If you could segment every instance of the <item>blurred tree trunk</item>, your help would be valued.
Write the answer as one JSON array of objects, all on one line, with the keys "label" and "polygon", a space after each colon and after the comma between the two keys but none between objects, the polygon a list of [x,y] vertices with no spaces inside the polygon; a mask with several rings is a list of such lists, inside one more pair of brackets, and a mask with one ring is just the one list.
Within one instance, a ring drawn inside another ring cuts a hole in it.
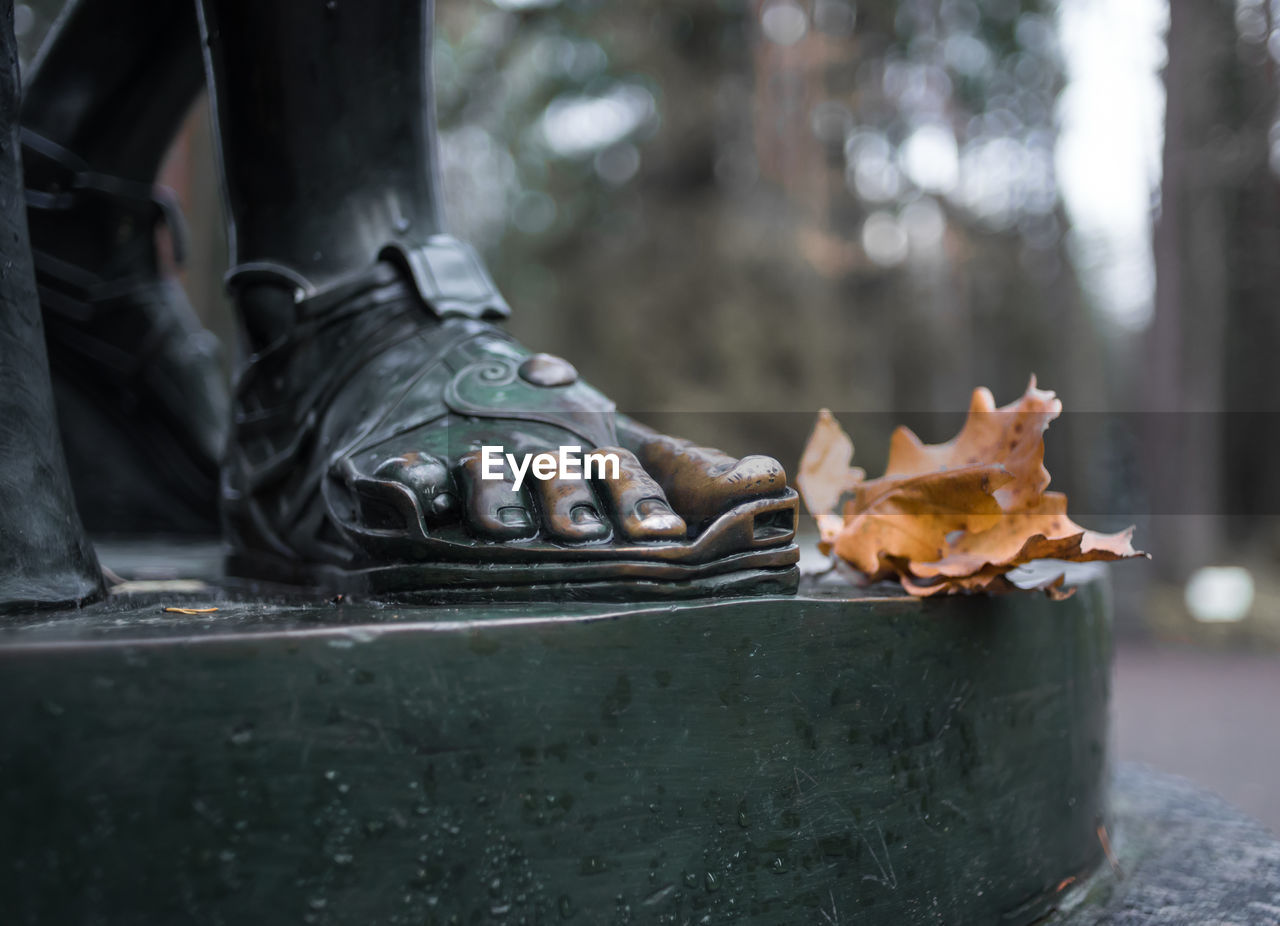
[{"label": "blurred tree trunk", "polygon": [[[1276,414],[1280,401],[1274,382],[1274,358],[1280,347],[1280,323],[1273,300],[1280,289],[1280,205],[1276,180],[1269,163],[1269,135],[1276,112],[1274,66],[1263,41],[1247,41],[1236,34],[1236,4],[1222,0],[1171,0],[1165,79],[1167,104],[1160,219],[1155,230],[1156,312],[1149,345],[1148,409],[1161,412],[1151,424],[1158,439],[1147,440],[1148,472],[1159,474],[1153,494],[1157,515],[1174,509],[1194,516],[1169,521],[1158,534],[1157,565],[1164,577],[1175,577],[1239,547],[1266,515],[1280,512],[1280,488],[1273,476],[1280,443]],[[1167,458],[1176,449],[1182,460]]]},{"label": "blurred tree trunk", "polygon": [[[1221,411],[1223,407],[1224,335],[1230,288],[1229,217],[1233,189],[1222,168],[1224,121],[1236,95],[1236,40],[1232,2],[1225,0],[1171,0],[1165,75],[1166,111],[1160,215],[1153,235],[1156,273],[1155,315],[1149,343],[1148,394],[1149,425],[1155,431],[1145,443],[1148,473],[1153,474],[1152,501],[1155,515],[1166,515],[1170,504],[1197,517],[1179,517],[1152,536],[1158,567],[1167,578],[1177,577],[1211,559],[1222,541],[1222,492]],[[1169,458],[1174,452],[1183,455],[1179,463]]]},{"label": "blurred tree trunk", "polygon": [[1238,545],[1259,539],[1260,529],[1270,528],[1272,544],[1280,544],[1276,515],[1280,513],[1280,480],[1275,477],[1280,451],[1280,391],[1276,385],[1275,357],[1280,353],[1280,316],[1276,303],[1280,288],[1280,186],[1271,163],[1270,137],[1277,114],[1276,62],[1267,49],[1267,39],[1277,24],[1271,22],[1260,42],[1241,43],[1242,69],[1237,108],[1241,124],[1233,160],[1238,183],[1233,191],[1231,300],[1226,318],[1224,388],[1227,411],[1225,504],[1228,511],[1245,515],[1228,520],[1228,543]]}]

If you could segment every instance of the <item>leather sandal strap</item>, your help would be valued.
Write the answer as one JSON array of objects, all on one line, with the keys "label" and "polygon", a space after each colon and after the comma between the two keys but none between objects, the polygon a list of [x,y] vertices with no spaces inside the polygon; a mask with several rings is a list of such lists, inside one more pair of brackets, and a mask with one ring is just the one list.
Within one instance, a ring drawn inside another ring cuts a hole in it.
[{"label": "leather sandal strap", "polygon": [[[348,381],[383,352],[427,329],[436,329],[434,350],[422,360],[424,369],[441,360],[450,350],[472,338],[483,336],[505,339],[509,336],[483,322],[457,317],[448,322],[423,309],[403,271],[386,262],[317,291],[291,269],[264,261],[235,268],[228,276],[229,289],[244,297],[242,289],[263,286],[292,293],[295,319],[284,334],[253,354],[239,376],[235,388],[242,407],[235,422],[241,436],[264,438],[271,444],[273,435],[286,437],[269,454],[253,461],[241,460],[248,492],[255,493],[271,487],[295,468],[325,410]],[[270,400],[261,406],[263,377],[279,376],[291,367],[299,349],[312,349],[318,343],[345,343],[353,345],[333,352],[334,361],[323,376],[278,403]],[[258,399],[245,401],[256,392]]]},{"label": "leather sandal strap", "polygon": [[469,244],[452,236],[442,234],[429,237],[425,244],[412,248],[399,244],[388,246],[382,255],[396,257],[407,267],[420,297],[440,317],[454,315],[480,319],[502,319],[510,316],[511,310],[499,292],[479,256]]},{"label": "leather sandal strap", "polygon": [[397,243],[383,248],[380,261],[320,286],[315,285],[302,274],[286,265],[270,261],[249,262],[232,268],[225,277],[226,286],[232,292],[244,286],[260,283],[291,289],[294,295],[296,317],[299,321],[320,319],[349,306],[355,298],[406,277],[419,298],[437,318],[456,317],[497,320],[509,317],[510,310],[474,249],[459,239],[445,235],[435,235],[420,246],[410,248]]},{"label": "leather sandal strap", "polygon": [[[20,132],[25,175],[28,181],[25,197],[27,208],[54,211],[70,211],[80,205],[83,196],[88,195],[121,211],[135,212],[140,209],[152,212],[157,223],[163,223],[170,233],[174,261],[180,265],[184,263],[189,249],[189,232],[175,194],[163,186],[130,180],[92,170],[86,162],[74,153],[24,127]],[[32,175],[39,176],[40,182],[36,187],[30,185]]]}]

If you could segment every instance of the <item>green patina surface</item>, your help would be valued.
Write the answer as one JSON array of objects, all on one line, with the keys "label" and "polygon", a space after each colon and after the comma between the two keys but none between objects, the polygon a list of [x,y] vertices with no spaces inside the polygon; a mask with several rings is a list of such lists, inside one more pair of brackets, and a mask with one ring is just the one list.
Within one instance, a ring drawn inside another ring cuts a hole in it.
[{"label": "green patina surface", "polygon": [[1105,583],[1093,572],[1074,599],[1057,604],[1037,596],[928,602],[811,589],[808,595],[652,606],[566,605],[401,609],[345,605],[265,605],[216,600],[216,615],[162,615],[159,600],[137,596],[0,633],[0,900],[6,922],[25,923],[961,923],[1029,922],[1049,911],[1061,879],[1086,872],[1100,857],[1095,828],[1103,814],[1110,643]]}]

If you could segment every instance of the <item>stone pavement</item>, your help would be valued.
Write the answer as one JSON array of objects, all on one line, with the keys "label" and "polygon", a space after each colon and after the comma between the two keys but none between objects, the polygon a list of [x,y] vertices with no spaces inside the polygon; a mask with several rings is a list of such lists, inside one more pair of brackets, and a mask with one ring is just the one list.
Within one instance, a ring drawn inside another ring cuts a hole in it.
[{"label": "stone pavement", "polygon": [[1275,926],[1280,923],[1280,840],[1217,796],[1181,778],[1163,774],[1140,764],[1122,763],[1113,780],[1111,840],[1119,870],[1107,865],[1088,881],[1065,889],[1059,910],[1044,921],[1046,926]]}]

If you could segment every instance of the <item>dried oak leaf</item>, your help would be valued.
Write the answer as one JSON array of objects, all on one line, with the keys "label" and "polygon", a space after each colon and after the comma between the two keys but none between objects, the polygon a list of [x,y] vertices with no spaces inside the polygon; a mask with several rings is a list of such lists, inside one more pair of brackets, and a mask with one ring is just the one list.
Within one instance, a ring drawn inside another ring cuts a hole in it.
[{"label": "dried oak leaf", "polygon": [[901,426],[892,435],[886,475],[934,473],[955,466],[999,463],[1012,474],[1013,480],[996,494],[1003,511],[1018,510],[1031,503],[1043,493],[1049,484],[1050,476],[1043,464],[1044,449],[1043,436],[1051,421],[1061,415],[1062,403],[1052,391],[1038,389],[1033,375],[1025,393],[1018,401],[997,409],[991,392],[983,386],[974,390],[965,422],[959,434],[951,441],[934,445],[924,444],[911,430]]},{"label": "dried oak leaf", "polygon": [[[1039,389],[1033,376],[1023,397],[999,409],[988,389],[975,389],[964,426],[954,440],[929,446],[903,426],[893,433],[885,476],[868,481],[861,470],[850,467],[854,445],[828,411],[823,410],[803,457],[797,485],[811,513],[818,519],[823,551],[832,551],[874,580],[896,576],[907,591],[918,596],[980,592],[999,593],[1019,588],[1007,576],[1013,569],[1039,559],[1082,561],[1119,559],[1145,555],[1131,547],[1132,528],[1112,535],[1088,531],[1067,518],[1065,494],[1046,491],[1051,478],[1043,463],[1043,435],[1063,407],[1053,392]],[[1052,598],[1069,597],[1060,575],[1038,586]],[[841,514],[836,514],[837,504],[848,497]]]},{"label": "dried oak leaf", "polygon": [[973,575],[988,567],[1005,567],[1009,564],[1020,565],[1039,559],[1055,559],[1079,562],[1120,559],[1142,555],[1131,546],[1133,527],[1111,535],[1085,530],[1066,516],[1067,498],[1063,493],[1047,492],[1027,510],[1003,513],[992,527],[978,532],[968,532],[947,544],[942,556],[933,562],[914,562],[910,569],[917,578],[955,578]]},{"label": "dried oak leaf", "polygon": [[842,528],[832,544],[836,554],[875,580],[899,573],[903,563],[937,560],[945,554],[946,537],[953,532],[994,528],[1003,515],[993,493],[1013,478],[999,464],[988,464],[910,476],[889,476],[859,483],[853,500],[845,506]]},{"label": "dried oak leaf", "polygon": [[918,597],[929,597],[946,594],[970,594],[974,593],[995,594],[1032,590],[1041,591],[1054,600],[1065,600],[1074,594],[1075,588],[1065,588],[1065,574],[1060,574],[1038,585],[1019,585],[1012,581],[1003,567],[988,567],[972,575],[939,582],[917,581],[907,573],[899,577],[904,590]]}]

